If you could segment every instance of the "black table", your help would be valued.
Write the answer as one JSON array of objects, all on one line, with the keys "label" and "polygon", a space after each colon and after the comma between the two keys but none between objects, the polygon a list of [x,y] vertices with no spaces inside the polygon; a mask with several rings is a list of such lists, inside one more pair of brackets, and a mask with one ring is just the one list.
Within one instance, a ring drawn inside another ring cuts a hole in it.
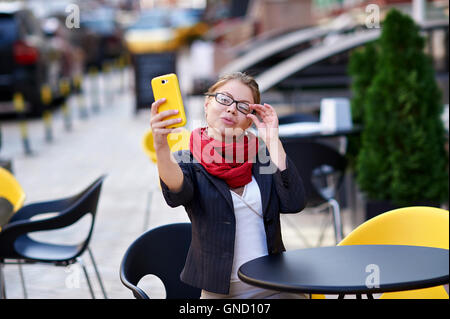
[{"label": "black table", "polygon": [[238,275],[241,280],[249,284],[263,288],[281,291],[292,292],[322,294],[339,294],[339,298],[343,298],[345,294],[356,294],[359,299],[365,293],[370,299],[374,293],[390,292],[425,288],[449,283],[449,251],[445,249],[415,246],[387,245],[353,245],[346,246],[322,247],[289,251],[280,254],[264,256],[245,263],[239,268]]}]

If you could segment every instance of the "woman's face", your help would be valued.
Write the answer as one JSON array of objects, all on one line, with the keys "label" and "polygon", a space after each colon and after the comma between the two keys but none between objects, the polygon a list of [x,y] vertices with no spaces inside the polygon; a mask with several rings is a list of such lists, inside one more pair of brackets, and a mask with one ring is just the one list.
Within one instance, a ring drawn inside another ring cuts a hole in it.
[{"label": "woman's face", "polygon": [[[227,106],[217,102],[214,96],[206,97],[205,106],[206,120],[209,128],[208,131],[208,135],[213,138],[219,140],[229,137],[242,135],[246,129],[250,127],[252,122],[251,119],[248,119],[245,114],[237,110],[235,102],[228,106]],[[214,93],[222,93],[236,101],[243,102],[250,104],[254,103],[252,91],[249,87],[238,80],[229,80],[217,89]]]}]

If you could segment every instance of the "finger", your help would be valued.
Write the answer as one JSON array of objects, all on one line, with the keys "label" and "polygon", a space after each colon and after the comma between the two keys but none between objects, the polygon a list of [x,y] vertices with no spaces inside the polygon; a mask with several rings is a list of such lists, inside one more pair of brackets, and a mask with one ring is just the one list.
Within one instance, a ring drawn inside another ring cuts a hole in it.
[{"label": "finger", "polygon": [[155,123],[152,124],[152,128],[164,128],[170,125],[177,124],[181,122],[182,120],[181,118],[177,118],[175,119],[171,119],[163,121],[159,121]]},{"label": "finger", "polygon": [[161,136],[167,135],[174,132],[177,129],[173,128],[154,128],[156,129],[152,130],[153,134],[156,135],[163,135]]},{"label": "finger", "polygon": [[252,104],[252,109],[256,110],[257,113],[262,117],[264,117],[268,115],[267,108],[265,106],[258,104]]},{"label": "finger", "polygon": [[170,116],[178,114],[180,112],[177,110],[168,110],[160,113],[156,114],[152,116],[151,123],[155,123],[161,121],[165,118]]},{"label": "finger", "polygon": [[157,114],[158,112],[158,110],[159,106],[166,102],[166,100],[167,99],[163,98],[161,99],[160,99],[152,103],[151,110],[151,114],[152,116]]},{"label": "finger", "polygon": [[247,118],[250,118],[256,126],[258,128],[260,127],[261,123],[257,117],[253,114],[247,114]]}]

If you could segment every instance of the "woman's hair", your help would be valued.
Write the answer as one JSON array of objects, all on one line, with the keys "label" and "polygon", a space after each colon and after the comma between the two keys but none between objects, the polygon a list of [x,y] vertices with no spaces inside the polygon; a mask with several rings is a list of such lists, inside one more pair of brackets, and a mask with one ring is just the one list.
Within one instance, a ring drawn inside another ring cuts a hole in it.
[{"label": "woman's hair", "polygon": [[260,95],[259,87],[257,83],[253,77],[247,74],[240,72],[235,72],[223,76],[214,84],[210,87],[206,94],[214,94],[216,90],[227,82],[231,80],[238,80],[249,87],[251,89],[254,101],[255,104],[259,104],[261,100]]}]

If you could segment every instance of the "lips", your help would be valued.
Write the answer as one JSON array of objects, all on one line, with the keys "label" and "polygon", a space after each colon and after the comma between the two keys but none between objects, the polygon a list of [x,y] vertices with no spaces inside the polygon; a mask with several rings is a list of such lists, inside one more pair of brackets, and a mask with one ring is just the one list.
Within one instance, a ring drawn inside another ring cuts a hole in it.
[{"label": "lips", "polygon": [[227,125],[234,125],[235,123],[235,121],[231,119],[226,117],[222,117],[221,120]]}]

